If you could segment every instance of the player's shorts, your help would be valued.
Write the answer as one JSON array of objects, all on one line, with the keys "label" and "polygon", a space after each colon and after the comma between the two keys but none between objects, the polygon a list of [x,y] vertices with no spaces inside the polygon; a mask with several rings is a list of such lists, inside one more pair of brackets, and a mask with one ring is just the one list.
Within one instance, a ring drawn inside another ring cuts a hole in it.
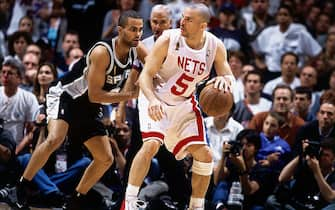
[{"label": "player's shorts", "polygon": [[163,104],[165,115],[161,121],[155,121],[150,118],[148,112],[148,100],[142,95],[139,96],[139,104],[140,127],[143,141],[153,140],[157,140],[166,145],[167,149],[175,155],[176,159],[183,159],[187,154],[186,148],[190,145],[197,144],[207,144],[203,119],[195,97],[192,97],[177,105],[173,106],[167,104]]},{"label": "player's shorts", "polygon": [[101,121],[103,116],[102,105],[89,102],[87,93],[75,99],[65,92],[60,90],[55,90],[61,86],[56,85],[59,87],[54,86],[52,90],[51,87],[49,91],[46,98],[47,110],[46,109],[48,121],[51,119],[61,119],[67,122],[69,125],[68,135],[70,139],[75,141],[84,142],[89,139],[95,136],[102,136],[107,135],[106,129]]}]

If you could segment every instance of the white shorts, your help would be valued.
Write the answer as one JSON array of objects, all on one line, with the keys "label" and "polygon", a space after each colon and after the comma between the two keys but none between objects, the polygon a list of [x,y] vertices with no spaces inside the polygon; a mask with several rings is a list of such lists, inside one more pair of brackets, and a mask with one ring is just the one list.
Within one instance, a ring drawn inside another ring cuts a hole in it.
[{"label": "white shorts", "polygon": [[166,145],[167,149],[175,155],[177,160],[183,159],[188,154],[186,149],[189,145],[196,144],[207,144],[203,119],[197,102],[194,96],[177,105],[173,106],[163,103],[163,107],[165,114],[162,120],[156,122],[149,117],[148,112],[148,101],[142,93],[139,98],[139,109],[140,127],[143,141],[153,140],[157,140]]}]

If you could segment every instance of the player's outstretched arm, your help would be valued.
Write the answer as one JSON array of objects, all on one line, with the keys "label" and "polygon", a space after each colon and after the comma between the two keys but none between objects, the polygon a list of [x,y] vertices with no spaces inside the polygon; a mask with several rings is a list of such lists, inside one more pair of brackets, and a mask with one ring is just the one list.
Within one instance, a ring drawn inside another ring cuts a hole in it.
[{"label": "player's outstretched arm", "polygon": [[123,92],[117,93],[103,90],[105,79],[105,73],[110,61],[110,57],[107,49],[103,46],[98,46],[94,48],[90,55],[90,66],[88,70],[87,78],[88,84],[88,92],[89,100],[94,103],[116,103],[121,101],[125,101],[135,97],[136,95],[136,91]]},{"label": "player's outstretched arm", "polygon": [[218,76],[215,78],[214,83],[214,87],[228,91],[228,90],[232,91],[232,87],[234,83],[235,79],[233,75],[227,59],[227,55],[226,50],[222,42],[220,41],[219,40],[215,57],[214,64],[215,69]]}]

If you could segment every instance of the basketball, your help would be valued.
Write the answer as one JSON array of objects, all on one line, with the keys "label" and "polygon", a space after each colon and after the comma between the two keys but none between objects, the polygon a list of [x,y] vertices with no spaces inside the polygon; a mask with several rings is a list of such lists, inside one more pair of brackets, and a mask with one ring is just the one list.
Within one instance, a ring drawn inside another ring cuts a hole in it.
[{"label": "basketball", "polygon": [[207,85],[201,90],[199,98],[199,103],[203,111],[204,112],[209,116],[214,116],[212,117],[223,115],[229,113],[233,105],[233,96],[231,92],[226,92],[222,90],[215,88],[213,83],[210,83],[212,84]]}]

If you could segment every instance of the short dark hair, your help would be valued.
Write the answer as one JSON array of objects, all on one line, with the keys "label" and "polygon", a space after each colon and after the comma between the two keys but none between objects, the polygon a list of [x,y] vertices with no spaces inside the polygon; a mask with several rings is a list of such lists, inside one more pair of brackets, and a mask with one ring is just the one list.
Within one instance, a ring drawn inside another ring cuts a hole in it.
[{"label": "short dark hair", "polygon": [[258,151],[261,147],[261,140],[260,135],[256,132],[252,132],[250,133],[249,133],[244,137],[247,141],[247,143],[250,143],[254,145],[256,150]]},{"label": "short dark hair", "polygon": [[274,89],[272,93],[272,97],[274,101],[275,96],[275,92],[279,89],[285,89],[289,90],[289,91],[291,95],[291,101],[293,101],[294,97],[294,92],[290,86],[284,84],[281,84],[277,85]]},{"label": "short dark hair", "polygon": [[311,100],[312,96],[312,89],[307,87],[299,86],[294,89],[296,95],[297,94],[306,94],[308,99]]},{"label": "short dark hair", "polygon": [[244,82],[245,84],[247,80],[249,75],[257,75],[260,79],[260,81],[263,85],[264,83],[264,81],[262,72],[259,70],[251,70],[253,71],[248,71],[245,76],[244,79],[243,83]]},{"label": "short dark hair", "polygon": [[280,63],[281,64],[282,64],[285,57],[288,56],[289,56],[289,55],[294,57],[296,61],[297,66],[299,62],[299,58],[297,54],[293,52],[286,52],[281,56]]},{"label": "short dark hair", "polygon": [[62,40],[63,41],[64,41],[66,36],[69,35],[73,35],[78,37],[78,42],[80,39],[78,31],[71,29],[67,31],[66,32],[63,37]]},{"label": "short dark hair", "polygon": [[334,155],[335,153],[335,141],[334,137],[329,137],[325,139],[321,142],[321,148],[326,149],[330,149],[333,153]]},{"label": "short dark hair", "polygon": [[280,5],[277,10],[277,12],[281,9],[286,9],[291,17],[295,16],[294,15],[294,12],[291,6],[285,3],[284,3],[280,4]]},{"label": "short dark hair", "polygon": [[259,133],[256,130],[252,129],[243,129],[238,133],[236,137],[236,141],[241,143],[243,139],[246,139],[248,143],[253,143],[257,151],[261,148],[261,141]]},{"label": "short dark hair", "polygon": [[128,10],[123,12],[122,12],[119,18],[118,22],[118,26],[125,27],[128,23],[128,18],[140,19],[144,19],[139,15],[139,13],[133,10]]}]

